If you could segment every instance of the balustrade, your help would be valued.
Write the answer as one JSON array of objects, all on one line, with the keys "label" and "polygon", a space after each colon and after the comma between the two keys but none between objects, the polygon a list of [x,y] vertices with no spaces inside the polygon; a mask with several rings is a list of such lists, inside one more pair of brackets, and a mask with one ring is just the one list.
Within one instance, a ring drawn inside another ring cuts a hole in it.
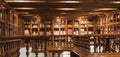
[{"label": "balustrade", "polygon": [[[119,54],[120,53],[120,35],[87,35],[85,36],[75,36],[74,41],[74,51],[78,53],[80,56],[85,57],[94,57],[95,54],[97,57],[100,56],[98,55],[104,56],[104,55],[108,57],[110,56],[107,55],[108,53],[112,55],[111,56],[117,57],[113,55],[116,54],[114,53]],[[120,55],[117,56],[119,57]]]},{"label": "balustrade", "polygon": [[[21,37],[0,37],[0,57],[19,57],[20,51],[19,53],[20,47],[20,41],[23,40],[25,41],[26,51],[27,49],[26,54],[26,56],[29,57],[30,53],[29,55],[29,49],[30,45],[34,48],[35,56],[36,57],[38,57],[38,52],[40,48],[39,49],[39,44],[43,43],[45,43],[41,45],[45,45],[43,46],[45,47],[41,46],[41,51],[44,51],[45,57],[46,57],[47,53],[46,55],[47,48],[46,50],[46,44],[47,40],[46,42],[47,37],[43,36],[31,36],[33,37],[29,36],[23,36]],[[31,45],[33,44],[29,42],[33,41],[34,43],[34,45]]]},{"label": "balustrade", "polygon": [[0,57],[19,57],[19,53],[20,54],[19,52],[20,46],[20,39],[9,40],[11,39],[7,40],[6,39],[4,40],[0,40]]}]

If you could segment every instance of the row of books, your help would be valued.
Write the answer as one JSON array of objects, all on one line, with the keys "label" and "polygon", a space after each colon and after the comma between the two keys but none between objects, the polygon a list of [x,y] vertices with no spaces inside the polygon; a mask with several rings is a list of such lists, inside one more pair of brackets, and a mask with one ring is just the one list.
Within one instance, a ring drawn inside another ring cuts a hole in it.
[{"label": "row of books", "polygon": [[117,20],[116,17],[112,16],[110,16],[106,21],[106,16],[103,17],[101,17],[98,22],[98,25],[101,25],[114,23],[117,21],[118,23],[120,21],[119,16]]},{"label": "row of books", "polygon": [[27,28],[30,28],[30,25],[26,25],[23,27]]},{"label": "row of books", "polygon": [[32,35],[38,35],[38,32],[34,31],[33,33],[32,31]]},{"label": "row of books", "polygon": [[44,24],[43,25],[41,22],[40,27],[45,27]]},{"label": "row of books", "polygon": [[104,27],[103,26],[100,30],[100,34],[113,33],[120,33],[120,26],[118,25],[114,26],[108,26],[108,28]]},{"label": "row of books", "polygon": [[90,37],[90,53],[94,53],[95,50],[93,49],[95,48],[94,45],[95,44],[94,41],[94,37]]},{"label": "row of books", "polygon": [[118,32],[119,34],[120,32],[120,26],[119,24],[117,28]]},{"label": "row of books", "polygon": [[[59,27],[59,26],[61,27],[65,27],[65,23],[64,22],[59,24],[58,25],[58,21],[57,20],[54,24],[54,27]],[[82,22],[81,25],[82,26],[84,27],[87,26],[86,22],[84,21],[80,21]],[[79,27],[79,22],[74,22],[74,27]],[[69,22],[68,25],[68,27],[73,27],[72,22]],[[52,24],[47,24],[46,27],[52,27]],[[44,24],[40,24],[40,27],[45,27],[45,25]],[[93,24],[88,24],[89,26],[93,26]],[[36,27],[38,26],[37,24]],[[26,23],[27,23],[27,22],[26,21]]]},{"label": "row of books", "polygon": [[32,25],[32,28],[38,28],[38,25]]},{"label": "row of books", "polygon": [[78,28],[74,28],[74,35],[79,35],[79,29]]},{"label": "row of books", "polygon": [[63,42],[59,43],[61,42],[54,42],[53,45],[51,41],[49,41],[48,46],[49,47],[55,47],[60,48],[69,47],[73,47],[73,44],[71,43]]},{"label": "row of books", "polygon": [[4,31],[5,32],[3,24],[0,22],[0,35],[4,35]]},{"label": "row of books", "polygon": [[17,18],[17,15],[9,13],[7,15],[7,12],[4,19],[3,17],[3,13],[0,13],[0,21],[11,22],[9,23],[16,24],[16,22],[15,22]]},{"label": "row of books", "polygon": [[[30,35],[30,30],[29,29],[25,29],[24,31],[24,35]],[[37,31],[33,31],[32,34],[33,35],[38,35],[38,32]],[[45,35],[45,32],[44,31],[40,31],[40,35]],[[47,31],[47,35],[49,33],[49,35],[52,34],[48,32]]]},{"label": "row of books", "polygon": [[0,20],[2,20],[2,13],[0,13]]},{"label": "row of books", "polygon": [[30,20],[25,20],[24,24],[30,24]]},{"label": "row of books", "polygon": [[18,31],[18,28],[13,26],[7,25],[7,27],[5,27],[5,24],[1,22],[0,23],[0,35],[2,36],[6,36],[4,35],[11,36],[16,35],[20,32],[15,32]]},{"label": "row of books", "polygon": [[30,30],[26,29],[25,31],[24,29],[24,35],[30,35]]},{"label": "row of books", "polygon": [[[74,31],[74,33],[72,29],[69,29],[67,34],[66,31],[60,31],[60,32],[57,30],[53,32],[55,36],[56,35],[66,35],[66,34],[70,35],[74,34],[75,35],[79,35],[79,31],[77,30]],[[26,28],[25,33],[25,35],[29,35],[30,34],[30,30],[29,29],[27,30]],[[50,30],[46,32],[46,35],[52,35],[52,34],[51,30]],[[81,34],[87,34],[87,30],[86,32],[83,28],[83,31],[81,31]],[[40,31],[40,35],[44,35],[45,33],[45,31]],[[34,32],[33,30],[33,35],[38,35],[38,32],[36,31]],[[94,32],[92,31],[88,31],[88,34],[94,34]]]}]

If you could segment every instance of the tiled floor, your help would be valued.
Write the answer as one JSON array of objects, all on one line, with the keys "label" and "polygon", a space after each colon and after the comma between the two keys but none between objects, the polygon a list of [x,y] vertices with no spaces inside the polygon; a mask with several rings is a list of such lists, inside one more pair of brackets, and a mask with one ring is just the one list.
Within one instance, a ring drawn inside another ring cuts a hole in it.
[{"label": "tiled floor", "polygon": [[[24,47],[20,49],[20,56],[18,57],[26,57],[26,48]],[[30,46],[30,51],[29,49],[30,54],[29,57],[35,57],[35,53],[31,53],[32,48]],[[44,57],[44,53],[40,53],[39,52],[38,57]]]}]

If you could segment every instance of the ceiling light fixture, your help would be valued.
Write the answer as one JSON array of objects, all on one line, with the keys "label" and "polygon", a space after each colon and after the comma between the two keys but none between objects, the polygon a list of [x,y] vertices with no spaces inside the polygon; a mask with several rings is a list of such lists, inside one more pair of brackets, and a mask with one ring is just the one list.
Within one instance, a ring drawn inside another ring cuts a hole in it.
[{"label": "ceiling light fixture", "polygon": [[31,3],[46,3],[44,2],[51,3],[83,3],[83,1],[45,1],[33,0],[35,1],[31,0],[33,1],[29,0],[4,0],[7,2],[13,2],[11,3],[16,2],[14,3],[18,2],[22,2],[21,3],[25,2],[26,4],[26,2]]},{"label": "ceiling light fixture", "polygon": [[39,0],[35,1],[25,0],[4,0],[7,2],[23,2],[21,3],[26,2],[31,3],[29,2],[33,3],[37,3],[35,2],[39,3],[43,3],[47,1],[37,1]]},{"label": "ceiling light fixture", "polygon": [[108,3],[112,3],[119,4],[120,2],[120,1],[113,1]]},{"label": "ceiling light fixture", "polygon": [[84,3],[81,1],[56,1],[56,3]]},{"label": "ceiling light fixture", "polygon": [[31,9],[29,10],[35,9],[37,8],[30,8],[24,7],[26,8],[13,8],[16,9],[22,9],[26,10],[24,9],[28,10]]},{"label": "ceiling light fixture", "polygon": [[66,13],[59,13],[62,14],[68,14]]},{"label": "ceiling light fixture", "polygon": [[29,14],[29,12],[17,12],[20,14]]},{"label": "ceiling light fixture", "polygon": [[22,15],[25,16],[35,16],[33,15],[29,15],[31,14],[27,15]]},{"label": "ceiling light fixture", "polygon": [[56,8],[56,10],[78,10],[78,8]]},{"label": "ceiling light fixture", "polygon": [[94,10],[94,11],[98,11],[105,10],[103,11],[113,10],[117,10],[117,8],[99,8]]},{"label": "ceiling light fixture", "polygon": [[90,12],[87,14],[102,14],[102,12]]}]

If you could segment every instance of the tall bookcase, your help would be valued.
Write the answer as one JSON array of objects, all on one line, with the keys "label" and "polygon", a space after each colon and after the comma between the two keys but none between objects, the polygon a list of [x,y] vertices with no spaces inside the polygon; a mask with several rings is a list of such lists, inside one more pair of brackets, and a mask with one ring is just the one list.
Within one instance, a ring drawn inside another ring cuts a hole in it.
[{"label": "tall bookcase", "polygon": [[95,27],[98,28],[99,31],[98,34],[119,34],[120,32],[120,13],[118,12],[109,12],[111,13],[106,13],[98,16],[97,23],[98,26]]},{"label": "tall bookcase", "polygon": [[43,22],[44,21],[39,21],[43,19],[40,19],[40,15],[39,17],[38,15],[36,21],[30,20],[31,19],[27,20],[29,19],[24,20],[24,28],[25,26],[24,31],[24,35],[29,36],[33,36],[37,35],[41,36],[45,35],[50,37],[49,40],[48,44],[47,42],[48,50],[73,50],[70,48],[73,48],[73,37],[79,35],[83,35],[94,34],[94,20],[88,19],[88,17],[86,16],[81,16],[76,19],[68,19],[68,17],[66,16],[58,16],[51,18],[53,19],[48,19]]},{"label": "tall bookcase", "polygon": [[[0,5],[0,35],[3,36],[11,36],[9,37],[13,36],[17,36],[20,35],[20,32],[18,32],[18,28],[19,28],[23,25],[20,26],[18,23],[18,20],[20,20],[16,11],[11,8],[11,7],[6,4],[7,3],[2,2]],[[21,30],[19,30],[19,31],[20,31]]]},{"label": "tall bookcase", "polygon": [[[119,46],[120,42],[119,44],[120,38],[120,15],[119,11],[115,11],[111,12],[106,12],[102,14],[98,15],[90,20],[89,18],[88,20],[93,22],[94,26],[93,24],[94,28],[90,29],[91,30],[95,32],[94,33],[90,35],[91,34],[83,35],[79,35],[75,36],[73,43],[74,41],[74,48],[75,52],[76,52],[82,56],[80,57],[90,57],[97,56],[97,57],[101,55],[104,56],[105,56],[109,53],[111,53],[111,56],[115,56],[114,53],[119,53],[120,51],[120,44]],[[88,25],[89,28],[91,27],[91,24],[90,26]],[[94,22],[92,21],[93,19],[94,21]],[[88,28],[88,32],[89,30]]]}]

